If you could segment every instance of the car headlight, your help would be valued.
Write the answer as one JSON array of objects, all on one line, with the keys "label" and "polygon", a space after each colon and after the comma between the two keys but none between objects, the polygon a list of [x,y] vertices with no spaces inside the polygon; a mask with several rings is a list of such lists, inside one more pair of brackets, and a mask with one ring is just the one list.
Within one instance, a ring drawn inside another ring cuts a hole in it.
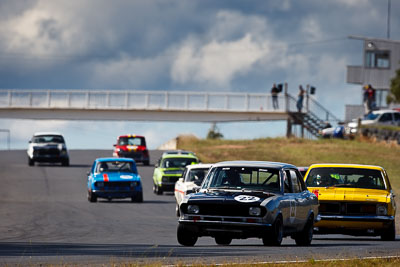
[{"label": "car headlight", "polygon": [[139,182],[131,182],[130,186],[133,187],[135,187],[139,185]]},{"label": "car headlight", "polygon": [[96,185],[98,187],[104,187],[104,182],[97,182]]},{"label": "car headlight", "polygon": [[188,205],[187,210],[188,213],[197,214],[199,213],[199,206],[197,205]]},{"label": "car headlight", "polygon": [[376,209],[376,214],[379,215],[387,215],[387,205],[385,204],[377,204]]},{"label": "car headlight", "polygon": [[252,216],[260,216],[261,212],[261,208],[259,207],[250,207],[249,210],[249,215]]}]

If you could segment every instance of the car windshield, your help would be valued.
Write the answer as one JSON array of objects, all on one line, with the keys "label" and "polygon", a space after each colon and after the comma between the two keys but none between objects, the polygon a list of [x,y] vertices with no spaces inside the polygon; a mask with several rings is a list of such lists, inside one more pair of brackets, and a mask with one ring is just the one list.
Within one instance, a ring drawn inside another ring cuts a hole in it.
[{"label": "car windshield", "polygon": [[35,136],[32,138],[32,142],[35,143],[64,143],[64,140],[62,136],[58,135],[42,135],[40,136]]},{"label": "car windshield", "polygon": [[246,189],[250,190],[273,191],[279,192],[280,188],[279,169],[271,168],[243,167],[216,167],[218,168],[213,168],[207,178],[207,181],[203,184],[203,188],[216,189]]},{"label": "car windshield", "polygon": [[374,113],[371,113],[367,114],[364,118],[364,120],[374,120],[380,115],[375,113]]},{"label": "car windshield", "polygon": [[142,137],[120,137],[118,141],[118,145],[122,146],[125,145],[145,146],[146,146],[145,141],[146,140]]},{"label": "car windshield", "polygon": [[194,164],[197,163],[197,160],[193,158],[167,158],[163,160],[162,164],[162,168],[184,168],[188,165]]},{"label": "car windshield", "polygon": [[323,168],[313,168],[309,173],[306,181],[306,185],[310,187],[340,187],[357,188],[380,189],[384,189],[386,188],[384,180],[381,171],[377,170],[358,168],[352,168],[327,167]]},{"label": "car windshield", "polygon": [[97,173],[112,172],[126,172],[137,173],[136,167],[132,162],[116,161],[103,161],[105,162],[100,162],[97,164],[96,171]]},{"label": "car windshield", "polygon": [[204,178],[208,171],[208,168],[203,168],[201,169],[194,169],[190,170],[186,177],[186,182],[193,182],[197,185],[200,186]]}]

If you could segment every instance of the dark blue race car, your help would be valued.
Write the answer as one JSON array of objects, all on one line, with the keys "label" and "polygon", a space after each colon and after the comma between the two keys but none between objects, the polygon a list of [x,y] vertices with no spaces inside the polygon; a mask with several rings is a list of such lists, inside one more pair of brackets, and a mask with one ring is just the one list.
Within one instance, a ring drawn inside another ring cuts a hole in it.
[{"label": "dark blue race car", "polygon": [[104,198],[111,201],[114,198],[131,198],[131,202],[143,202],[143,195],[141,179],[138,173],[135,161],[133,159],[125,158],[97,158],[94,162],[88,175],[88,200],[91,202],[96,202],[98,198]]}]

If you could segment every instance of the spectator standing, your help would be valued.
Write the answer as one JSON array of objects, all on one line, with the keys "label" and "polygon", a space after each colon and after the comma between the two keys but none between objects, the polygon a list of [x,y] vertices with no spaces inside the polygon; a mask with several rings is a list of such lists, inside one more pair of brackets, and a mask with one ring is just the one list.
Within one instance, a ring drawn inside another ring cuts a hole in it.
[{"label": "spectator standing", "polygon": [[274,83],[272,88],[271,89],[272,100],[273,108],[275,109],[279,109],[278,98],[279,89],[277,87],[275,83]]},{"label": "spectator standing", "polygon": [[365,114],[369,114],[370,113],[370,109],[368,93],[368,87],[366,84],[363,88],[364,90],[363,95],[363,99]]},{"label": "spectator standing", "polygon": [[301,85],[299,87],[299,91],[298,96],[297,105],[296,105],[299,113],[300,112],[301,112],[303,105],[303,103],[305,91]]}]

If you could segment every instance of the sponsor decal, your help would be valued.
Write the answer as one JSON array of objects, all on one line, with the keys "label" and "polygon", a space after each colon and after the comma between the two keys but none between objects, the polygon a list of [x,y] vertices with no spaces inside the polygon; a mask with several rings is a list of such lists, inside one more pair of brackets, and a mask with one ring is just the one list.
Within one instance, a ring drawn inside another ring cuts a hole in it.
[{"label": "sponsor decal", "polygon": [[235,200],[239,202],[249,203],[259,201],[260,199],[259,197],[246,195],[239,195],[233,198],[235,199]]},{"label": "sponsor decal", "polygon": [[125,179],[130,179],[134,177],[131,175],[121,175],[120,178]]}]

